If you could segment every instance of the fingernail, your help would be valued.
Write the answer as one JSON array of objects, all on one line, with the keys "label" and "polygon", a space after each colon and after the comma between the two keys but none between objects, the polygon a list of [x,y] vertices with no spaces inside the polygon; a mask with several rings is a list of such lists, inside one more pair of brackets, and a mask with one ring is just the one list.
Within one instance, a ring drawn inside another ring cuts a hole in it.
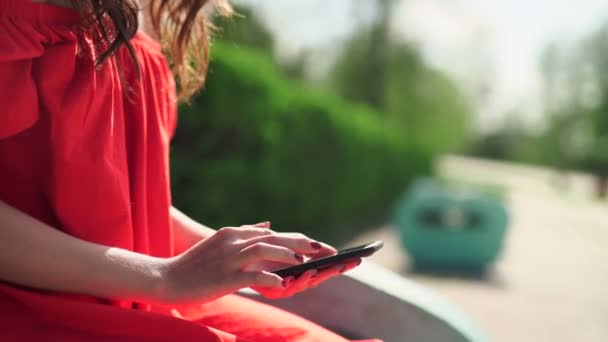
[{"label": "fingernail", "polygon": [[300,262],[304,262],[304,258],[303,255],[299,254],[300,253],[295,253],[294,255],[297,261],[298,260]]},{"label": "fingernail", "polygon": [[322,247],[322,245],[318,242],[315,241],[311,242],[311,247],[316,250],[320,250]]},{"label": "fingernail", "polygon": [[358,266],[362,263],[362,259],[361,259],[357,262],[356,266]]},{"label": "fingernail", "polygon": [[341,270],[340,268],[340,273],[346,272],[345,271],[347,266],[346,265],[342,265]]},{"label": "fingernail", "polygon": [[311,278],[316,278],[319,274],[320,273],[316,270],[314,270],[312,276],[311,274]]}]

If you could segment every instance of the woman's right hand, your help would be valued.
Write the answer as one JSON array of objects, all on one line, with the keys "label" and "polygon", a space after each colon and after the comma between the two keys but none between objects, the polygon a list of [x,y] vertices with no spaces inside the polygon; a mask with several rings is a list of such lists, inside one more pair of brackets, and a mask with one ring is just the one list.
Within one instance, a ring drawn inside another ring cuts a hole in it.
[{"label": "woman's right hand", "polygon": [[303,236],[281,236],[268,229],[261,228],[254,226],[243,226],[222,228],[213,235],[195,245],[185,252],[166,261],[164,268],[160,302],[171,305],[202,303],[213,300],[246,287],[257,287],[282,289],[287,285],[280,276],[263,270],[248,271],[247,266],[265,261],[271,261],[294,265],[302,263],[304,259],[302,255],[309,255],[318,252],[311,243],[315,241]]}]

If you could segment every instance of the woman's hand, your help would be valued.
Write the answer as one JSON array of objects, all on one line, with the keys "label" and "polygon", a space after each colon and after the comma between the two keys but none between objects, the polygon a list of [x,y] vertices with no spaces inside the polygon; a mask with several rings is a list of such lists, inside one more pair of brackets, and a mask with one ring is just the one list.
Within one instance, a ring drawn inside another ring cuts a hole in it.
[{"label": "woman's hand", "polygon": [[258,226],[243,226],[223,228],[178,256],[168,259],[164,267],[163,274],[162,302],[173,305],[206,302],[223,296],[245,287],[251,287],[274,293],[284,293],[284,290],[290,287],[288,281],[258,266],[273,261],[282,265],[296,265],[302,263],[305,259],[304,255],[314,255],[326,247],[319,248],[319,243],[302,235],[279,234]]},{"label": "woman's hand", "polygon": [[[284,298],[317,286],[321,283],[329,279],[339,275],[357,266],[361,263],[361,259],[356,259],[343,264],[337,265],[320,271],[314,270],[310,270],[304,273],[298,278],[292,277],[288,277],[284,279],[285,287],[278,288],[259,286],[253,286],[252,288],[267,298]],[[311,253],[304,253],[304,261],[326,257],[336,254],[336,249],[324,243],[313,241],[312,245],[315,250]],[[279,262],[268,261],[264,261],[259,263],[250,265],[248,269],[271,271],[290,266],[291,265]],[[278,236],[283,237],[290,237],[298,239],[309,239],[300,233],[274,233]],[[270,223],[266,222],[255,225],[257,227],[270,229]]]},{"label": "woman's hand", "polygon": [[329,279],[339,275],[357,266],[361,263],[361,259],[357,259],[344,264],[330,267],[321,271],[311,270],[305,272],[297,278],[291,276],[284,279],[285,284],[285,288],[276,288],[260,286],[252,287],[258,292],[264,296],[273,299],[289,297],[293,295],[311,288],[317,287],[321,283]]}]

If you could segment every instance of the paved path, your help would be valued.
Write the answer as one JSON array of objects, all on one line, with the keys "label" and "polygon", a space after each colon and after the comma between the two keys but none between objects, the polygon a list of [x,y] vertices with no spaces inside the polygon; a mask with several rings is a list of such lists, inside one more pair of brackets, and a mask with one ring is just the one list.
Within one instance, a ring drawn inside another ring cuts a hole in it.
[{"label": "paved path", "polygon": [[471,317],[493,341],[503,342],[522,341],[553,341],[599,342],[608,341],[608,203],[594,202],[589,195],[592,183],[589,177],[576,174],[567,193],[559,193],[550,184],[554,174],[545,170],[457,157],[445,157],[438,165],[438,174],[459,179],[503,185],[508,189],[508,201],[513,220],[502,256],[485,279],[423,275],[409,273],[407,256],[402,252],[392,227],[384,227],[356,239],[353,243],[378,239],[385,240],[386,246],[373,260],[436,290]]}]

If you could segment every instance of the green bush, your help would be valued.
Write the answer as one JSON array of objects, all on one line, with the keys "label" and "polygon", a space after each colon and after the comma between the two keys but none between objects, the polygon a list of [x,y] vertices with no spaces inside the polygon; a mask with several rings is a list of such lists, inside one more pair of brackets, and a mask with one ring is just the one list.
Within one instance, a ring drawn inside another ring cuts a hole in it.
[{"label": "green bush", "polygon": [[268,58],[253,51],[229,45],[215,44],[206,89],[189,104],[180,108],[179,124],[172,146],[172,179],[174,203],[196,219],[215,227],[272,220],[274,230],[299,231],[334,242],[352,235],[359,229],[384,220],[393,202],[413,178],[430,170],[430,155],[409,140],[407,132],[399,131],[384,123],[379,115],[366,107],[353,105],[286,80]]}]

